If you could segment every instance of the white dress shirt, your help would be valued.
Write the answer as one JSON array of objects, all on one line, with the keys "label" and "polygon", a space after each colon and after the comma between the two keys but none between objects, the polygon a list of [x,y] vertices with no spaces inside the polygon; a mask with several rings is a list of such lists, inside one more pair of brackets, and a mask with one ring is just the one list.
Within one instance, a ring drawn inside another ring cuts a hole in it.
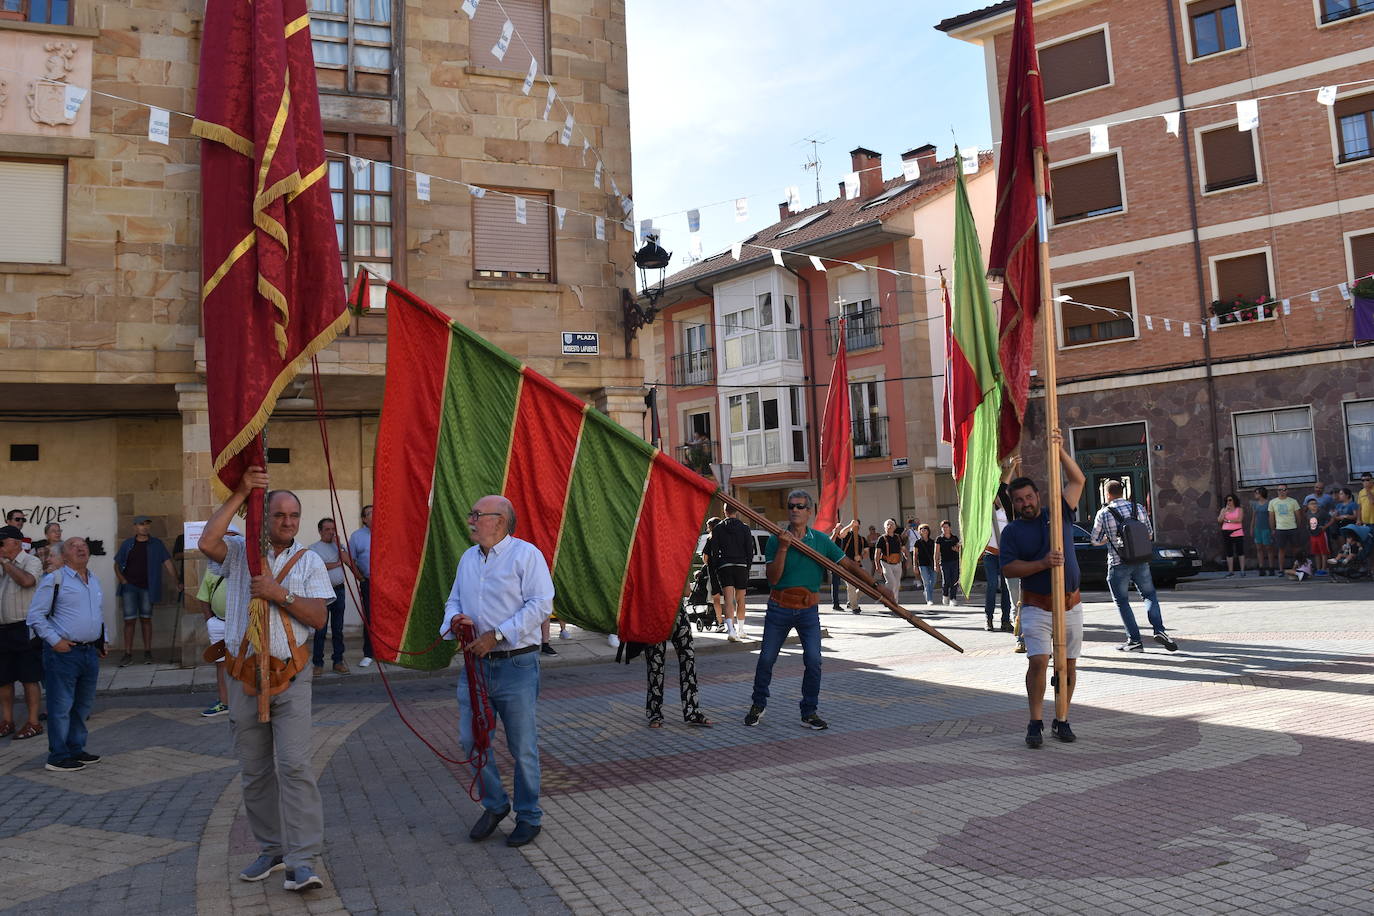
[{"label": "white dress shirt", "polygon": [[[225,537],[226,555],[220,567],[225,579],[226,605],[226,649],[237,655],[248,627],[251,577],[247,564],[246,543],[242,536],[230,535]],[[294,554],[305,552],[287,575],[283,587],[297,597],[323,599],[326,603],[334,601],[335,594],[323,561],[317,554],[294,540],[290,546],[270,558],[271,573],[275,576]],[[287,614],[292,626],[293,634],[289,644],[281,619],[281,613],[275,605],[269,605],[270,654],[278,659],[290,660],[293,647],[300,645],[313,636],[314,630]]]},{"label": "white dress shirt", "polygon": [[451,631],[452,619],[463,613],[474,620],[475,635],[498,629],[504,639],[495,646],[495,651],[507,651],[541,644],[541,626],[551,613],[554,590],[548,566],[542,553],[531,543],[507,535],[484,555],[479,546],[473,545],[461,556],[440,628],[441,635],[448,640],[457,639]]}]

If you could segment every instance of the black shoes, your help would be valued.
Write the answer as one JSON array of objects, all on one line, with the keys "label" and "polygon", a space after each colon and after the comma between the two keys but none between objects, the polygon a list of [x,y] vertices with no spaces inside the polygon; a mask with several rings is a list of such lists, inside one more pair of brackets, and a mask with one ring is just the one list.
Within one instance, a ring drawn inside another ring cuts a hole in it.
[{"label": "black shoes", "polygon": [[818,715],[815,712],[801,717],[801,723],[803,727],[813,730],[823,730],[828,729],[828,723]]},{"label": "black shoes", "polygon": [[517,821],[516,825],[506,840],[506,846],[511,847],[518,847],[528,844],[536,838],[541,831],[541,826],[521,821]]},{"label": "black shoes", "polygon": [[752,704],[750,709],[746,715],[743,724],[750,727],[757,726],[765,711],[764,707]]},{"label": "black shoes", "polygon": [[73,756],[74,759],[85,765],[93,764],[99,762],[101,759],[100,755],[90,754],[84,751]]},{"label": "black shoes", "polygon": [[989,621],[986,626],[986,631],[990,632],[994,632],[996,631],[991,621]]},{"label": "black shoes", "polygon": [[1130,652],[1143,652],[1143,645],[1140,640],[1129,640],[1117,647],[1117,651]]},{"label": "black shoes", "polygon": [[497,826],[510,812],[510,806],[508,805],[498,812],[484,810],[483,814],[470,830],[469,837],[474,842],[484,840],[494,832]]},{"label": "black shoes", "polygon": [[1005,633],[1014,633],[1015,631],[1014,625],[1012,623],[1004,621],[1001,625],[1000,630]]},{"label": "black shoes", "polygon": [[1026,745],[1031,748],[1039,748],[1043,743],[1043,720],[1034,720],[1029,722],[1025,740]]},{"label": "black shoes", "polygon": [[1178,647],[1177,643],[1170,637],[1166,633],[1161,631],[1153,634],[1153,639],[1161,645],[1171,652],[1177,651]]},{"label": "black shoes", "polygon": [[558,652],[547,642],[542,642],[540,651],[544,656],[557,656]]},{"label": "black shoes", "polygon": [[1068,721],[1062,721],[1055,719],[1052,723],[1051,730],[1052,734],[1060,741],[1066,743],[1071,743],[1077,739],[1073,732]]}]

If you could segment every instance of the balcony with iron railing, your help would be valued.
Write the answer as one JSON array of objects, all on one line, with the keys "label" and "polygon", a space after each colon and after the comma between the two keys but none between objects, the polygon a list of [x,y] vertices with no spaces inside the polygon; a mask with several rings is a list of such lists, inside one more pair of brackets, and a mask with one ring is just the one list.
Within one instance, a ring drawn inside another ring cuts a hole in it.
[{"label": "balcony with iron railing", "polygon": [[881,307],[875,307],[827,319],[829,354],[834,355],[838,350],[838,326],[841,318],[845,319],[845,343],[847,352],[882,346],[882,334]]},{"label": "balcony with iron railing", "polygon": [[715,378],[714,348],[707,348],[678,354],[672,357],[673,382],[677,385],[704,385],[711,384]]},{"label": "balcony with iron railing", "polygon": [[852,422],[854,455],[856,459],[884,457],[891,454],[888,437],[888,416],[875,416],[858,419]]},{"label": "balcony with iron railing", "polygon": [[687,444],[676,446],[675,455],[678,461],[697,473],[705,477],[713,477],[711,464],[719,460],[720,448],[718,441],[701,439]]}]

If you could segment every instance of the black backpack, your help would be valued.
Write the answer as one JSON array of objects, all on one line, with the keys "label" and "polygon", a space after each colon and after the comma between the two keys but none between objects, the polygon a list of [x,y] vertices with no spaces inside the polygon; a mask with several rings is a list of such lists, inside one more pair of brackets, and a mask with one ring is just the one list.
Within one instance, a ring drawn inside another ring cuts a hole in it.
[{"label": "black backpack", "polygon": [[1106,507],[1116,521],[1117,531],[1115,546],[1118,557],[1123,563],[1132,564],[1149,561],[1153,555],[1153,545],[1148,526],[1136,517],[1136,504],[1132,503],[1131,517],[1125,519],[1110,505]]},{"label": "black backpack", "polygon": [[717,564],[749,564],[753,560],[755,547],[751,531],[743,522],[736,518],[728,517],[717,525],[712,534],[709,545],[710,554]]}]

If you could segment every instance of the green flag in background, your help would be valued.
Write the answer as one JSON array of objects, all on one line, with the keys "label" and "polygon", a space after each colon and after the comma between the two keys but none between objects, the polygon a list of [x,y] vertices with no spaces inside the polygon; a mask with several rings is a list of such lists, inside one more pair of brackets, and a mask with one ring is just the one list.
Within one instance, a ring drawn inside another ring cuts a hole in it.
[{"label": "green flag in background", "polygon": [[960,581],[964,594],[968,594],[985,545],[991,537],[993,505],[1000,479],[998,436],[1001,395],[997,322],[985,278],[982,255],[962,173],[956,179],[953,285],[953,303],[949,325],[949,359],[947,403],[950,414],[949,430],[953,454],[953,473],[959,493],[960,529],[963,540]]}]

